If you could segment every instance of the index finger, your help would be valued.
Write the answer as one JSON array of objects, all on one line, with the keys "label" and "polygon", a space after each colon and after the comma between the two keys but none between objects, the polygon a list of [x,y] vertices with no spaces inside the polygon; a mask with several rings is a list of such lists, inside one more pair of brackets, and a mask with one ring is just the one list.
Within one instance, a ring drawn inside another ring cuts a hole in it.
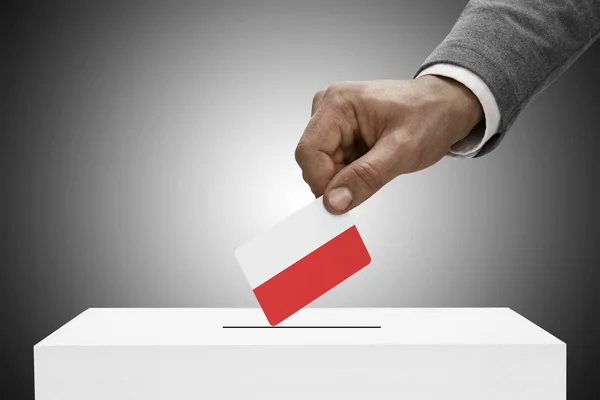
[{"label": "index finger", "polygon": [[320,108],[313,116],[309,122],[296,148],[295,155],[296,160],[302,171],[303,178],[310,187],[313,194],[317,197],[321,196],[328,184],[335,175],[343,166],[343,157],[339,157],[341,140],[341,132],[331,115],[325,112]]}]

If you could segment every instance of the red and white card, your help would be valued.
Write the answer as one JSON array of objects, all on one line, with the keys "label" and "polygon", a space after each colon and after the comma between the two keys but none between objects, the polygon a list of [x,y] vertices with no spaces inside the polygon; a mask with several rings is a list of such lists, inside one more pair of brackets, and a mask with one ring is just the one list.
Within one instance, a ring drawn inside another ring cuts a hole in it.
[{"label": "red and white card", "polygon": [[269,322],[274,327],[369,264],[371,258],[349,212],[340,216],[331,215],[324,207],[322,196],[275,226],[268,232],[253,239],[236,250],[236,257],[257,299]]}]

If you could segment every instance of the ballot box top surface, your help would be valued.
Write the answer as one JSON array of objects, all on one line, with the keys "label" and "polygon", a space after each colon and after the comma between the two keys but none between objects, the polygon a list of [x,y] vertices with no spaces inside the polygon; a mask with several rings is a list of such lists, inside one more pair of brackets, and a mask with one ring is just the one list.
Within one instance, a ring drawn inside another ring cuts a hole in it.
[{"label": "ballot box top surface", "polygon": [[249,345],[473,345],[532,344],[564,344],[559,340],[509,308],[342,308],[330,309],[309,307],[300,311],[276,327],[270,327],[261,309],[244,308],[240,309],[217,308],[191,309],[88,309],[39,343],[37,347],[50,346],[224,346]]}]

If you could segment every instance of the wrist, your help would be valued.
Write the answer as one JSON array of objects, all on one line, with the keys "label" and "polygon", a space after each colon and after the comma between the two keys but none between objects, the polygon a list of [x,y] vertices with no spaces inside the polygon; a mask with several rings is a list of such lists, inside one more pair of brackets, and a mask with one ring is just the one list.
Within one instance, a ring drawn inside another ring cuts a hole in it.
[{"label": "wrist", "polygon": [[465,138],[478,124],[484,120],[485,116],[483,108],[478,98],[471,90],[461,83],[451,78],[437,75],[425,75],[418,78],[420,80],[426,80],[428,84],[432,85],[434,90],[442,95],[444,103],[448,108],[454,122],[458,122],[462,129],[454,129],[450,130],[453,136],[450,142],[455,143]]}]

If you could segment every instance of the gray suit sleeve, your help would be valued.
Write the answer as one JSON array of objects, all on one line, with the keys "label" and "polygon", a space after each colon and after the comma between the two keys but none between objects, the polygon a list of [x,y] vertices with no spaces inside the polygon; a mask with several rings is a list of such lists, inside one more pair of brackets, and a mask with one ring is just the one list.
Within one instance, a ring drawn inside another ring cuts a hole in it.
[{"label": "gray suit sleeve", "polygon": [[475,157],[488,153],[497,146],[528,102],[560,76],[600,35],[600,0],[470,0],[450,33],[426,60],[417,73],[432,65],[442,63],[457,65],[473,72],[485,82],[495,97],[501,113],[501,119],[498,131],[482,148]]}]

